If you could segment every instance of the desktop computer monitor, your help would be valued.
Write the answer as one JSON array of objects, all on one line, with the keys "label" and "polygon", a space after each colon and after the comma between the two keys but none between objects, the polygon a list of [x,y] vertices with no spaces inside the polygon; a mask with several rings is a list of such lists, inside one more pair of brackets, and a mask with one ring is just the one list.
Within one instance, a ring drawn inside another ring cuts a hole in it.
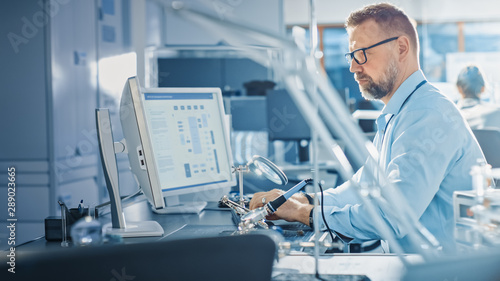
[{"label": "desktop computer monitor", "polygon": [[231,116],[232,132],[231,137],[233,146],[234,162],[237,164],[246,164],[256,155],[268,156],[269,150],[269,146],[267,128],[267,113],[266,109],[267,101],[265,96],[232,96],[224,100]]},{"label": "desktop computer monitor", "polygon": [[309,126],[290,95],[287,90],[281,89],[277,90],[267,90],[267,120],[270,140],[311,140],[311,131]]},{"label": "desktop computer monitor", "polygon": [[295,141],[296,145],[296,162],[305,162],[309,161],[309,142],[311,138],[311,131],[309,126],[290,95],[286,90],[282,89],[276,90],[269,90],[266,92],[267,96],[267,116],[269,140]]},{"label": "desktop computer monitor", "polygon": [[267,131],[268,127],[267,120],[267,110],[266,112],[267,101],[265,96],[236,96],[230,98],[230,112],[232,120],[232,127],[233,131]]},{"label": "desktop computer monitor", "polygon": [[200,212],[206,204],[201,202],[180,202],[178,195],[194,193],[195,197],[222,189],[229,191],[232,186],[236,185],[236,180],[232,170],[232,156],[221,92],[219,88],[161,88],[141,89],[138,79],[133,77],[127,80],[122,96],[120,110],[120,117],[131,168],[143,192],[156,213]]}]

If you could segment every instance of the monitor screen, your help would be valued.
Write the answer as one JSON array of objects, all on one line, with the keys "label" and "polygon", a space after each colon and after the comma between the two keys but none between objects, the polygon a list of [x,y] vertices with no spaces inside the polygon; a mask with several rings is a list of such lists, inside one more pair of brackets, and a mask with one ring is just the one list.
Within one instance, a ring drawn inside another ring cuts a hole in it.
[{"label": "monitor screen", "polygon": [[277,140],[286,141],[293,141],[291,148],[288,144],[288,148],[285,154],[285,161],[294,163],[298,162],[301,163],[309,161],[309,141],[311,138],[311,133],[310,128],[306,121],[288,92],[283,89],[278,89],[276,90],[269,90],[266,92],[267,96],[267,114],[268,132],[269,140],[273,141]]},{"label": "monitor screen", "polygon": [[311,136],[310,128],[303,116],[289,94],[286,90],[280,89],[282,90],[267,90],[267,116],[269,139],[272,140],[294,140],[298,141],[303,140],[309,140]]},{"label": "monitor screen", "polygon": [[232,118],[232,129],[235,131],[267,131],[267,115],[266,106],[267,102],[265,96],[238,96],[230,98],[230,111]]},{"label": "monitor screen", "polygon": [[[232,171],[232,156],[220,88],[154,88],[141,90],[137,78],[129,78],[122,97],[121,119],[132,171],[137,178],[144,193],[155,209],[160,209],[180,204],[177,196],[183,194],[202,194],[218,188],[229,188],[236,183]],[[164,203],[164,196],[168,204]]]}]

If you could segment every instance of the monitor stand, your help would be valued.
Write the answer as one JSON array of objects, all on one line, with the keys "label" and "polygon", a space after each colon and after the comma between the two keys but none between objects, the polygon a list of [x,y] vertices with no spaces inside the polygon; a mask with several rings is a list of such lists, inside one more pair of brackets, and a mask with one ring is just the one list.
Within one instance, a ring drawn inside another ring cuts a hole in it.
[{"label": "monitor stand", "polygon": [[153,208],[153,212],[159,214],[199,214],[206,206],[208,202],[202,201],[185,202],[181,203],[178,196],[169,196],[165,197],[166,207],[157,209]]},{"label": "monitor stand", "polygon": [[158,236],[162,236],[164,231],[160,224],[155,221],[126,222],[121,204],[121,200],[119,192],[118,173],[115,152],[115,146],[112,135],[111,122],[108,109],[96,109],[97,136],[100,150],[100,154],[105,178],[111,204],[110,209],[112,222],[104,226],[104,232],[108,234],[124,237],[135,237]]}]

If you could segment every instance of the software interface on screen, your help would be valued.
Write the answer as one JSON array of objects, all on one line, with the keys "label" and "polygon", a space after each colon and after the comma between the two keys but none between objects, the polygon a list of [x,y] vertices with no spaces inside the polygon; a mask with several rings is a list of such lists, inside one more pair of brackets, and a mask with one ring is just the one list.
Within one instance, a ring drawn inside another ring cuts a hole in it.
[{"label": "software interface on screen", "polygon": [[144,112],[154,154],[154,159],[158,172],[161,191],[180,190],[197,186],[223,183],[231,180],[231,169],[227,151],[227,146],[223,128],[224,121],[220,111],[219,101],[216,94],[210,92],[202,93],[150,93],[146,92],[143,96]]}]

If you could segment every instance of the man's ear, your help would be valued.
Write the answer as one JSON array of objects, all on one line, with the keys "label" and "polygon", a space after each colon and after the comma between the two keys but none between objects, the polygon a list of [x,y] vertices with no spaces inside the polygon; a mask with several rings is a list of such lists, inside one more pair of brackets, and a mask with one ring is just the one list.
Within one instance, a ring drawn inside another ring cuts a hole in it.
[{"label": "man's ear", "polygon": [[410,41],[408,37],[406,36],[401,36],[395,41],[397,41],[398,47],[399,60],[402,61],[406,60],[408,57],[410,53]]}]

